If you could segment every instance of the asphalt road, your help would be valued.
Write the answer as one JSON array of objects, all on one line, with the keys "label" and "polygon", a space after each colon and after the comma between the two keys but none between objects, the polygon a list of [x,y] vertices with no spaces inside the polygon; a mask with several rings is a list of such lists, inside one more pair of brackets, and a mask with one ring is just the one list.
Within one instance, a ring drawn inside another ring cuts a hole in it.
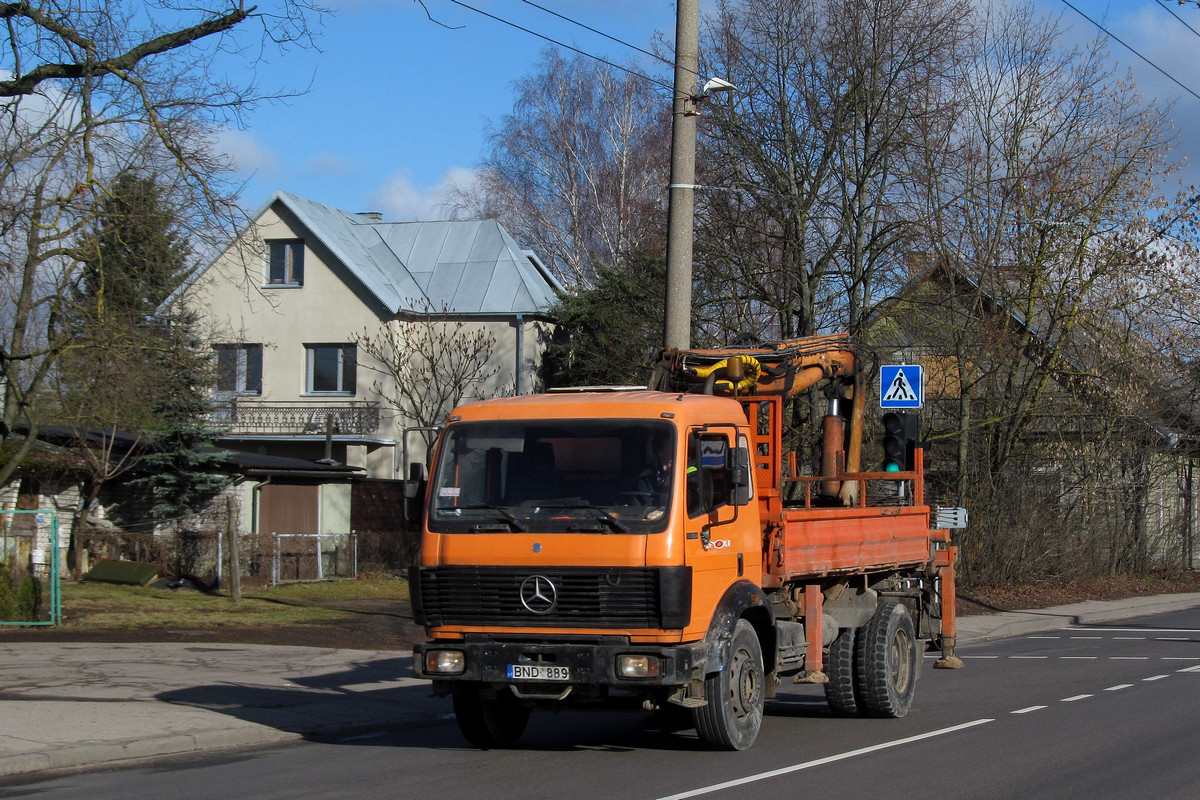
[{"label": "asphalt road", "polygon": [[397,798],[539,798],[667,798],[826,797],[1047,798],[1196,798],[1200,788],[1200,609],[1107,624],[1086,626],[959,648],[967,668],[957,671],[924,670],[912,712],[900,721],[831,718],[819,687],[788,687],[771,704],[757,745],[745,753],[711,753],[698,748],[693,731],[663,732],[641,714],[535,714],[519,750],[485,752],[466,748],[451,717],[418,728],[189,759],[174,759],[106,771],[79,772],[7,786],[4,796],[63,800],[146,799]]}]

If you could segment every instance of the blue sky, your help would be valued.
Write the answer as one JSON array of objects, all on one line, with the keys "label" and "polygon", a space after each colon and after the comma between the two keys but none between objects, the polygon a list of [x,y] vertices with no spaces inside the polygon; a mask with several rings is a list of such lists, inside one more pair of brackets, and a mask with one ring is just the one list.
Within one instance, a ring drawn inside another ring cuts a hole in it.
[{"label": "blue sky", "polygon": [[[239,163],[239,176],[247,182],[240,200],[253,211],[278,188],[349,211],[379,211],[390,221],[436,218],[447,181],[467,178],[484,151],[486,126],[512,110],[514,81],[531,72],[548,42],[446,0],[426,0],[429,11],[443,26],[429,20],[423,7],[411,0],[332,0],[318,43],[321,52],[295,52],[259,66],[257,83],[260,90],[309,91],[285,102],[262,105],[245,117],[246,130],[230,130],[219,143]],[[1200,95],[1200,36],[1177,20],[1172,10],[1200,32],[1200,8],[1170,0],[1071,0],[1072,4]],[[674,41],[674,0],[536,0],[538,4],[633,45],[646,47],[657,31]],[[644,73],[670,84],[671,69],[615,42],[557,18],[521,0],[463,0],[467,4],[587,52],[623,63],[636,59]],[[1130,67],[1144,96],[1176,104],[1176,121],[1186,132],[1180,152],[1196,163],[1187,173],[1188,182],[1200,185],[1200,99],[1194,98],[1113,40],[1109,46],[1121,65]],[[1090,40],[1097,30],[1060,0],[1039,0],[1042,9],[1060,15],[1082,41]]]}]

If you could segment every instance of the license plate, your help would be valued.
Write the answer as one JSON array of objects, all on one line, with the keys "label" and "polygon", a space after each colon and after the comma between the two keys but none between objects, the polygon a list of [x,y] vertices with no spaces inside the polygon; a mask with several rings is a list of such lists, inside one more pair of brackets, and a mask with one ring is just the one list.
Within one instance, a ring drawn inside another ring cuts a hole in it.
[{"label": "license plate", "polygon": [[543,664],[510,664],[507,668],[507,677],[512,680],[555,681],[564,682],[570,680],[570,672],[568,667]]}]

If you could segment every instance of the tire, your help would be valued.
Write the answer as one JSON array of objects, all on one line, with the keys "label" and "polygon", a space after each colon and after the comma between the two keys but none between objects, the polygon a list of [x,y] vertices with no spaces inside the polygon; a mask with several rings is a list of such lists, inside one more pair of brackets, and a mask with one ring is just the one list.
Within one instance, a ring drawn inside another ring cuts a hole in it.
[{"label": "tire", "polygon": [[827,703],[834,715],[840,717],[861,716],[855,684],[855,654],[856,628],[843,628],[831,644],[825,666],[825,671],[829,681],[824,686]]},{"label": "tire", "polygon": [[527,726],[530,712],[507,687],[500,689],[495,697],[488,697],[478,688],[468,688],[456,692],[453,697],[453,707],[460,731],[471,744],[483,749],[512,747],[519,739]]},{"label": "tire", "polygon": [[899,603],[891,602],[880,604],[869,622],[858,633],[855,651],[855,684],[859,708],[866,716],[880,718],[900,718],[908,713],[913,700],[918,664],[917,642],[912,621],[907,609]]},{"label": "tire", "polygon": [[761,728],[765,698],[765,676],[760,643],[753,627],[747,620],[738,620],[733,631],[727,662],[722,670],[708,675],[705,682],[707,704],[694,709],[694,721],[701,742],[710,749],[742,751],[752,746]]}]

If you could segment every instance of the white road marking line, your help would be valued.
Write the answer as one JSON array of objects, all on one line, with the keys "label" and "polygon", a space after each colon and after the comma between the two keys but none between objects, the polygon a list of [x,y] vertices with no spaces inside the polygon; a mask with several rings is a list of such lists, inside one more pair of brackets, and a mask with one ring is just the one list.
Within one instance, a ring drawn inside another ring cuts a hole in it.
[{"label": "white road marking line", "polygon": [[1012,714],[1024,714],[1047,708],[1047,706],[1043,705],[1037,705],[1009,712]]},{"label": "white road marking line", "polygon": [[[1127,633],[1131,632],[1150,633],[1196,633],[1200,634],[1200,629],[1173,629],[1151,628],[1104,628],[1104,632],[1108,633],[1119,632]],[[1069,627],[1064,630],[1073,631],[1096,631],[1095,627]]]},{"label": "white road marking line", "polygon": [[1070,639],[1075,640],[1100,640],[1104,637],[1098,636],[1071,636]]},{"label": "white road marking line", "polygon": [[1155,681],[1167,678],[1170,676],[1163,674],[1148,677],[1141,679],[1145,682]]},{"label": "white road marking line", "polygon": [[1061,656],[1060,659],[1063,660],[1096,660],[1099,658],[1096,656]]},{"label": "white road marking line", "polygon": [[1200,671],[1200,665],[1195,665],[1193,666],[1179,669],[1177,672],[1195,672]]},{"label": "white road marking line", "polygon": [[997,655],[964,655],[960,658],[967,659],[997,659],[1001,657]]},{"label": "white road marking line", "polygon": [[1163,657],[1162,660],[1167,661],[1167,660],[1176,661],[1191,661],[1200,660],[1200,657]]},{"label": "white road marking line", "polygon": [[1144,641],[1148,637],[1142,636],[1117,636],[1113,637],[1114,641]]},{"label": "white road marking line", "polygon": [[1060,702],[1075,702],[1081,700],[1090,698],[1094,696],[1093,694],[1082,694],[1062,699]]},{"label": "white road marking line", "polygon": [[1127,688],[1131,688],[1134,684],[1120,684],[1105,688],[1104,691],[1113,692],[1122,690]]},{"label": "white road marking line", "polygon": [[1057,636],[1040,635],[1038,636],[1030,636],[1026,638],[1033,639],[1059,639],[1063,637]]},{"label": "white road marking line", "polygon": [[1108,660],[1149,660],[1149,657],[1143,656],[1110,656]]},{"label": "white road marking line", "polygon": [[1009,658],[1016,659],[1034,660],[1043,659],[1047,659],[1050,657],[1043,655],[1014,655]]},{"label": "white road marking line", "polygon": [[990,718],[983,718],[958,725],[830,756],[717,784],[663,797],[657,800],[683,800],[740,786],[859,756],[960,731],[995,721]]},{"label": "white road marking line", "polygon": [[1191,641],[1191,639],[1187,637],[1156,637],[1156,640],[1161,641]]}]

